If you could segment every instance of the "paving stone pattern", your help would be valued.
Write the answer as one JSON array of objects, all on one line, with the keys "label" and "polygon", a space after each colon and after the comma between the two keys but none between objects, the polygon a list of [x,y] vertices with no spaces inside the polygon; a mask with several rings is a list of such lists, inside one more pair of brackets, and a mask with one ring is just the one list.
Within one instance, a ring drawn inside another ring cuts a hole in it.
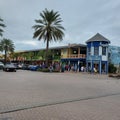
[{"label": "paving stone pattern", "polygon": [[13,72],[0,72],[0,120],[120,120],[120,80],[118,79],[109,78],[107,75],[97,75],[85,73],[42,73],[38,72],[24,71],[20,70],[15,73]]}]

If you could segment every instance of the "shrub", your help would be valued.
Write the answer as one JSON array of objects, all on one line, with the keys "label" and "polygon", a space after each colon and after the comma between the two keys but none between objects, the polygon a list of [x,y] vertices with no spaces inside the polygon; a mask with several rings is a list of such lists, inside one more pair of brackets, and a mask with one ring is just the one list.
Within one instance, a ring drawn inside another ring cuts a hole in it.
[{"label": "shrub", "polygon": [[58,70],[54,70],[51,72],[61,72]]},{"label": "shrub", "polygon": [[111,64],[110,62],[109,66],[109,70],[108,68],[109,73],[116,73],[117,69],[114,65],[115,64]]},{"label": "shrub", "polygon": [[[44,69],[39,68],[38,70],[37,68],[37,71],[44,72],[49,72],[51,71],[47,68],[42,68]],[[52,70],[52,72],[61,72],[58,70]]]},{"label": "shrub", "polygon": [[36,70],[41,72],[42,70],[43,69],[39,68]]},{"label": "shrub", "polygon": [[42,68],[44,69],[39,69],[36,71],[45,72],[50,72],[48,68]]}]

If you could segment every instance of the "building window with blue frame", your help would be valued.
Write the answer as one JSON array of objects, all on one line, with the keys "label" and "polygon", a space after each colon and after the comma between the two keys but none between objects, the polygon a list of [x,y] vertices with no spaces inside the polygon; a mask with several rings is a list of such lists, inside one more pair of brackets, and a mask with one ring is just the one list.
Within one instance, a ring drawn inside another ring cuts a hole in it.
[{"label": "building window with blue frame", "polygon": [[88,47],[88,55],[91,55],[91,47]]},{"label": "building window with blue frame", "polygon": [[106,55],[106,47],[102,47],[102,55]]},{"label": "building window with blue frame", "polygon": [[94,55],[99,55],[99,47],[94,47]]}]

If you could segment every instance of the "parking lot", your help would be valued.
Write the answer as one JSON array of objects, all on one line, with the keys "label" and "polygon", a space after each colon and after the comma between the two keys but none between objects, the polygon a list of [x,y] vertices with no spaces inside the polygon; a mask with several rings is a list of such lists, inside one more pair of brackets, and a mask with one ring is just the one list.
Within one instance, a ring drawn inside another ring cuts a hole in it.
[{"label": "parking lot", "polygon": [[118,79],[109,78],[107,75],[101,75],[95,74],[67,72],[61,73],[48,73],[36,72],[19,70],[16,72],[6,72],[0,71],[0,120],[120,120],[120,80]]}]

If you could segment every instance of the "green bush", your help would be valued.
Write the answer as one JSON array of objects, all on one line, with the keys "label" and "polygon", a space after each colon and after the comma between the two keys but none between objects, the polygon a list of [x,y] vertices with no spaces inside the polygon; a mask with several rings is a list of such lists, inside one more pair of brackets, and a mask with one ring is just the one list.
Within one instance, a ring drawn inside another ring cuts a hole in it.
[{"label": "green bush", "polygon": [[45,72],[50,72],[48,68],[42,68],[44,69],[39,69],[36,71]]},{"label": "green bush", "polygon": [[110,62],[109,66],[109,70],[108,68],[109,73],[116,73],[117,69],[114,65],[115,64],[111,64]]},{"label": "green bush", "polygon": [[41,70],[43,71],[41,72],[49,72],[51,71],[47,68],[45,68]]},{"label": "green bush", "polygon": [[54,70],[51,72],[61,72],[58,70]]},{"label": "green bush", "polygon": [[[38,70],[37,68],[37,71],[44,72],[49,72],[51,71],[47,68],[42,68],[44,69],[39,68]],[[54,70],[51,72],[61,72],[58,70]]]},{"label": "green bush", "polygon": [[42,70],[43,69],[39,68],[36,70],[41,72]]}]

